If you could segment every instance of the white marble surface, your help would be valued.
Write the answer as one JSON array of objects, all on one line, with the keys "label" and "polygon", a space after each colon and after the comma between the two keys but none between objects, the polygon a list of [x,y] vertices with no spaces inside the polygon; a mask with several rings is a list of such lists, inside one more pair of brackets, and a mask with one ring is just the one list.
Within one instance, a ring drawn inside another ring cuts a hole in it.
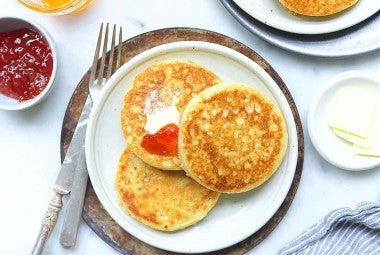
[{"label": "white marble surface", "polygon": [[[217,0],[195,0],[191,1],[179,0],[95,0],[89,8],[80,13],[64,16],[50,16],[31,11],[23,7],[15,0],[1,0],[0,16],[12,15],[30,18],[41,24],[50,32],[58,47],[59,63],[55,87],[47,99],[32,109],[18,112],[0,111],[0,254],[28,254],[32,248],[41,224],[41,219],[53,194],[52,187],[57,176],[60,165],[60,139],[61,125],[68,102],[77,84],[90,65],[99,23],[105,21],[123,25],[125,39],[147,31],[161,28],[186,26],[207,29],[227,35],[240,41],[253,49],[268,61],[284,80],[293,96],[302,119],[305,138],[305,149],[304,168],[298,191],[288,212],[275,230],[260,244],[249,253],[255,254],[276,254],[279,248],[324,216],[329,211],[342,206],[354,207],[361,201],[380,201],[380,168],[362,172],[350,172],[335,168],[323,160],[317,153],[311,144],[306,127],[306,118],[310,100],[324,81],[330,77],[342,71],[357,69],[371,71],[376,73],[380,72],[380,51],[348,58],[330,59],[304,56],[284,51],[269,44],[248,32],[236,21],[230,15]],[[77,246],[69,251],[59,246],[59,232],[62,222],[61,216],[57,226],[47,244],[44,254],[118,254],[118,252],[106,244],[83,222],[80,227]]]}]

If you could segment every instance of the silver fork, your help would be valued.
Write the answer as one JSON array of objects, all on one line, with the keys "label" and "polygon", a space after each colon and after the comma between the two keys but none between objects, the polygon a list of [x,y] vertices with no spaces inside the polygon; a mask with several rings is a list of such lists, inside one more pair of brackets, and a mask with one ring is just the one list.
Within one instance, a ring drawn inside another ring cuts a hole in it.
[{"label": "silver fork", "polygon": [[115,51],[116,24],[113,26],[113,30],[111,42],[110,57],[107,66],[108,66],[106,75],[107,76],[103,77],[105,68],[105,64],[106,56],[107,49],[109,24],[107,22],[106,26],[103,45],[101,60],[98,73],[97,79],[95,79],[97,70],[97,64],[99,56],[99,53],[101,45],[103,30],[103,23],[101,25],[97,42],[97,45],[95,53],[91,70],[89,84],[89,89],[90,95],[93,101],[97,99],[98,95],[106,81],[110,78],[111,74],[120,67],[121,55],[122,33],[122,28],[120,27],[119,31],[118,42],[116,62],[115,69],[113,69],[113,62]]},{"label": "silver fork", "polygon": [[[109,40],[109,24],[107,23],[105,27],[104,39],[102,41],[104,24],[102,23],[100,27],[96,48],[91,69],[89,81],[89,92],[85,105],[91,107],[96,100],[105,83],[110,77],[120,66],[121,60],[122,32],[122,28],[120,27],[118,35],[118,47],[115,46],[116,36],[116,24],[113,27],[111,42],[110,54],[107,65],[106,64],[107,45]],[[88,176],[83,147],[80,153],[75,172],[73,184],[61,233],[60,240],[61,245],[66,248],[71,248],[75,246],[77,234],[82,212],[86,188],[87,186]],[[99,68],[98,65],[100,48],[103,43],[101,58]],[[116,53],[116,62],[114,66],[115,51]]]}]

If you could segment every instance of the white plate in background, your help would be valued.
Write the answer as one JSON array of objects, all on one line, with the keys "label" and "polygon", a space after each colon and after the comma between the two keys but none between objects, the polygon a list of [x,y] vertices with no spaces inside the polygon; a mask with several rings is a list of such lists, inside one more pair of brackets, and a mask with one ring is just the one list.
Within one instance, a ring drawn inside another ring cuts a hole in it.
[{"label": "white plate in background", "polygon": [[[102,92],[91,113],[87,130],[86,141],[86,157],[90,179],[97,195],[105,209],[118,224],[128,232],[137,238],[153,246],[163,249],[176,252],[196,253],[213,251],[233,245],[247,238],[261,228],[275,213],[283,202],[292,183],[296,168],[298,153],[298,142],[295,122],[291,109],[285,96],[270,75],[256,63],[242,54],[223,46],[205,42],[186,41],[170,43],[155,47],[138,55],[127,62],[110,78]],[[261,90],[277,104],[283,113],[288,128],[289,140],[287,154],[278,170],[268,181],[258,188],[242,194],[222,195],[217,204],[211,211],[207,217],[197,224],[183,230],[172,232],[163,232],[152,229],[129,216],[120,206],[114,184],[118,161],[126,145],[121,129],[120,114],[125,93],[135,76],[147,67],[155,63],[174,59],[187,59],[199,63],[212,71],[225,82],[243,82]]]},{"label": "white plate in background", "polygon": [[339,13],[323,17],[310,17],[302,15],[294,15],[277,0],[233,0],[238,6],[255,19],[267,25],[283,31],[301,34],[323,34],[338,31],[355,25],[368,18],[380,10],[380,0],[361,0],[351,7]]},{"label": "white plate in background", "polygon": [[274,45],[290,51],[312,56],[335,57],[350,56],[374,51],[380,48],[380,11],[364,21],[352,27],[339,31],[327,34],[304,35],[285,32],[268,26],[252,17],[245,12],[231,0],[219,0],[233,17],[247,29],[254,34]]}]

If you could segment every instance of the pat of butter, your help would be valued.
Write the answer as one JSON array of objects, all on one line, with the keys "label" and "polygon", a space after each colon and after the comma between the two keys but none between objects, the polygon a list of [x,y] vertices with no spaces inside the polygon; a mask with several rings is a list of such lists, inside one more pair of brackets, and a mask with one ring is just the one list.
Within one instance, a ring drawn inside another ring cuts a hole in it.
[{"label": "pat of butter", "polygon": [[376,95],[370,91],[364,90],[359,86],[347,86],[341,88],[338,92],[334,101],[329,118],[329,126],[362,138],[369,138],[370,128],[376,112],[377,105]]},{"label": "pat of butter", "polygon": [[355,144],[353,144],[353,149],[355,154],[363,155],[368,156],[380,156],[380,131],[379,129],[377,135],[375,138],[373,142],[369,147],[370,148],[364,148],[359,146]]},{"label": "pat of butter", "polygon": [[333,132],[338,136],[342,138],[347,141],[364,148],[369,148],[373,143],[378,135],[380,131],[380,107],[378,107],[377,112],[376,110],[371,124],[368,132],[368,136],[365,138],[352,134],[340,129],[332,128]]},{"label": "pat of butter", "polygon": [[166,107],[154,109],[154,111],[146,114],[147,118],[144,128],[148,133],[153,134],[157,133],[161,128],[167,125],[172,123],[177,125],[178,127],[179,125],[180,114],[179,112],[175,105],[176,104],[173,104],[167,107]]}]

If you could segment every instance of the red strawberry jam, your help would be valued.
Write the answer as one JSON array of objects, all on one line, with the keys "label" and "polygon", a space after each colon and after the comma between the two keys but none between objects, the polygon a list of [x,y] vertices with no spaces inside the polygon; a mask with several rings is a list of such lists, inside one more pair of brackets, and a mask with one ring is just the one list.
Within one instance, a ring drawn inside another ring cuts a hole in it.
[{"label": "red strawberry jam", "polygon": [[178,141],[179,129],[177,125],[173,124],[168,124],[160,129],[157,133],[153,134],[145,134],[142,140],[141,145],[145,150],[151,153],[156,155],[167,156],[173,156],[177,155],[178,149]]},{"label": "red strawberry jam", "polygon": [[53,65],[53,59],[50,47],[44,37],[33,29],[25,28],[21,28],[13,31],[0,33],[0,93],[4,95],[21,101],[25,101],[33,98],[40,94],[46,87],[51,77]]}]

